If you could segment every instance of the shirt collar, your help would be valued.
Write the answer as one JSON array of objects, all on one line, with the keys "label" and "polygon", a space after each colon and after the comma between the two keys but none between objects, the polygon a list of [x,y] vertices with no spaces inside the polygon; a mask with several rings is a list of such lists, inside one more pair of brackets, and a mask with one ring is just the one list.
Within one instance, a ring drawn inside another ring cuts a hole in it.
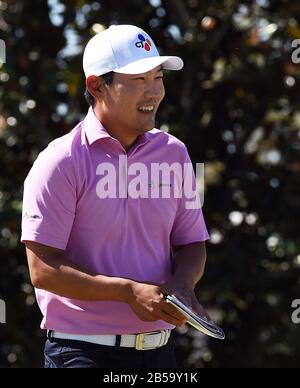
[{"label": "shirt collar", "polygon": [[92,144],[98,140],[111,137],[102,124],[97,118],[92,108],[93,107],[90,107],[87,115],[84,120],[83,125],[84,130],[89,144],[91,145]]},{"label": "shirt collar", "polygon": [[[92,107],[90,107],[87,115],[84,120],[83,125],[84,130],[89,144],[90,145],[99,140],[107,138],[113,138],[107,131],[104,127],[102,123],[99,121],[94,112]],[[140,135],[137,140],[136,145],[140,145],[146,143],[151,140],[147,132],[144,134]]]}]

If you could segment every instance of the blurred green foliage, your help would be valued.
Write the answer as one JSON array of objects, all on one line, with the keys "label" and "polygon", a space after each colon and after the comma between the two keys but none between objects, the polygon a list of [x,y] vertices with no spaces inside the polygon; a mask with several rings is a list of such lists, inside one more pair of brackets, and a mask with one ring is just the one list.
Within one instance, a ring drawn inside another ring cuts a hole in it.
[{"label": "blurred green foliage", "polygon": [[24,247],[19,243],[23,182],[37,154],[54,138],[65,134],[86,114],[87,106],[83,98],[84,82],[81,64],[83,46],[93,34],[114,23],[139,25],[150,33],[162,53],[179,55],[186,61],[183,72],[168,74],[166,78],[167,96],[160,110],[158,126],[169,131],[186,143],[194,162],[206,162],[206,188],[204,212],[211,236],[206,275],[198,287],[199,299],[226,331],[228,341],[220,343],[191,331],[178,333],[178,356],[183,367],[298,367],[300,360],[299,327],[291,322],[292,300],[300,297],[300,158],[300,66],[291,62],[292,41],[300,37],[300,4],[298,0],[186,0],[111,0],[107,1],[61,0],[0,0],[0,37],[6,44],[6,63],[0,66],[0,256],[0,297],[7,302],[7,325],[0,325],[0,367],[38,367],[42,365],[43,334],[39,328],[41,318],[28,275]]}]

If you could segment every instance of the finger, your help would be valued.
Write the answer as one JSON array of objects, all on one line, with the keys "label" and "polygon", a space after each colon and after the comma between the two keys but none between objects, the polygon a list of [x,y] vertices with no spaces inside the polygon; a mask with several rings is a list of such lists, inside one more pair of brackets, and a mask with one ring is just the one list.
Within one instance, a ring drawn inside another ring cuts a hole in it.
[{"label": "finger", "polygon": [[166,302],[163,306],[163,310],[170,315],[174,317],[179,320],[186,320],[185,316],[177,309],[169,303]]},{"label": "finger", "polygon": [[166,301],[165,301],[162,306],[162,309],[167,313],[170,315],[171,315],[180,320],[186,320],[185,316],[174,306]]},{"label": "finger", "polygon": [[158,315],[158,319],[162,320],[177,327],[180,326],[181,326],[186,323],[186,319],[179,319],[175,317],[172,315],[168,314],[168,312],[161,310]]},{"label": "finger", "polygon": [[179,321],[186,323],[187,321],[186,317],[175,307],[173,306],[169,303],[165,303],[162,308],[162,311],[172,317]]}]

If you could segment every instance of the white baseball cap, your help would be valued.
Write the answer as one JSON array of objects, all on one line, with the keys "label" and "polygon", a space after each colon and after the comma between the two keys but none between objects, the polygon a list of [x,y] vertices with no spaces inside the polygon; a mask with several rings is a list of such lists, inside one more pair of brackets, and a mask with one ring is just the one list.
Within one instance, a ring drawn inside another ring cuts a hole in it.
[{"label": "white baseball cap", "polygon": [[161,64],[165,70],[181,70],[184,64],[181,58],[174,56],[160,56],[155,44],[147,33],[138,27],[131,25],[112,25],[107,29],[95,35],[86,45],[83,56],[83,68],[87,79],[91,75],[100,76],[112,71],[117,73],[130,74],[141,74],[152,70]]}]

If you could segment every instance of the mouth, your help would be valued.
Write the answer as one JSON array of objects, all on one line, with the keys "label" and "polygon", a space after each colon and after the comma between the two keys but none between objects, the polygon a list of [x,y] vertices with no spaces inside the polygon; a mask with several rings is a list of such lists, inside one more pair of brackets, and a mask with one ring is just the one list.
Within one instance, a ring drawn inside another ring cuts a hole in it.
[{"label": "mouth", "polygon": [[139,113],[146,114],[153,114],[155,111],[155,105],[142,105],[137,108]]}]

